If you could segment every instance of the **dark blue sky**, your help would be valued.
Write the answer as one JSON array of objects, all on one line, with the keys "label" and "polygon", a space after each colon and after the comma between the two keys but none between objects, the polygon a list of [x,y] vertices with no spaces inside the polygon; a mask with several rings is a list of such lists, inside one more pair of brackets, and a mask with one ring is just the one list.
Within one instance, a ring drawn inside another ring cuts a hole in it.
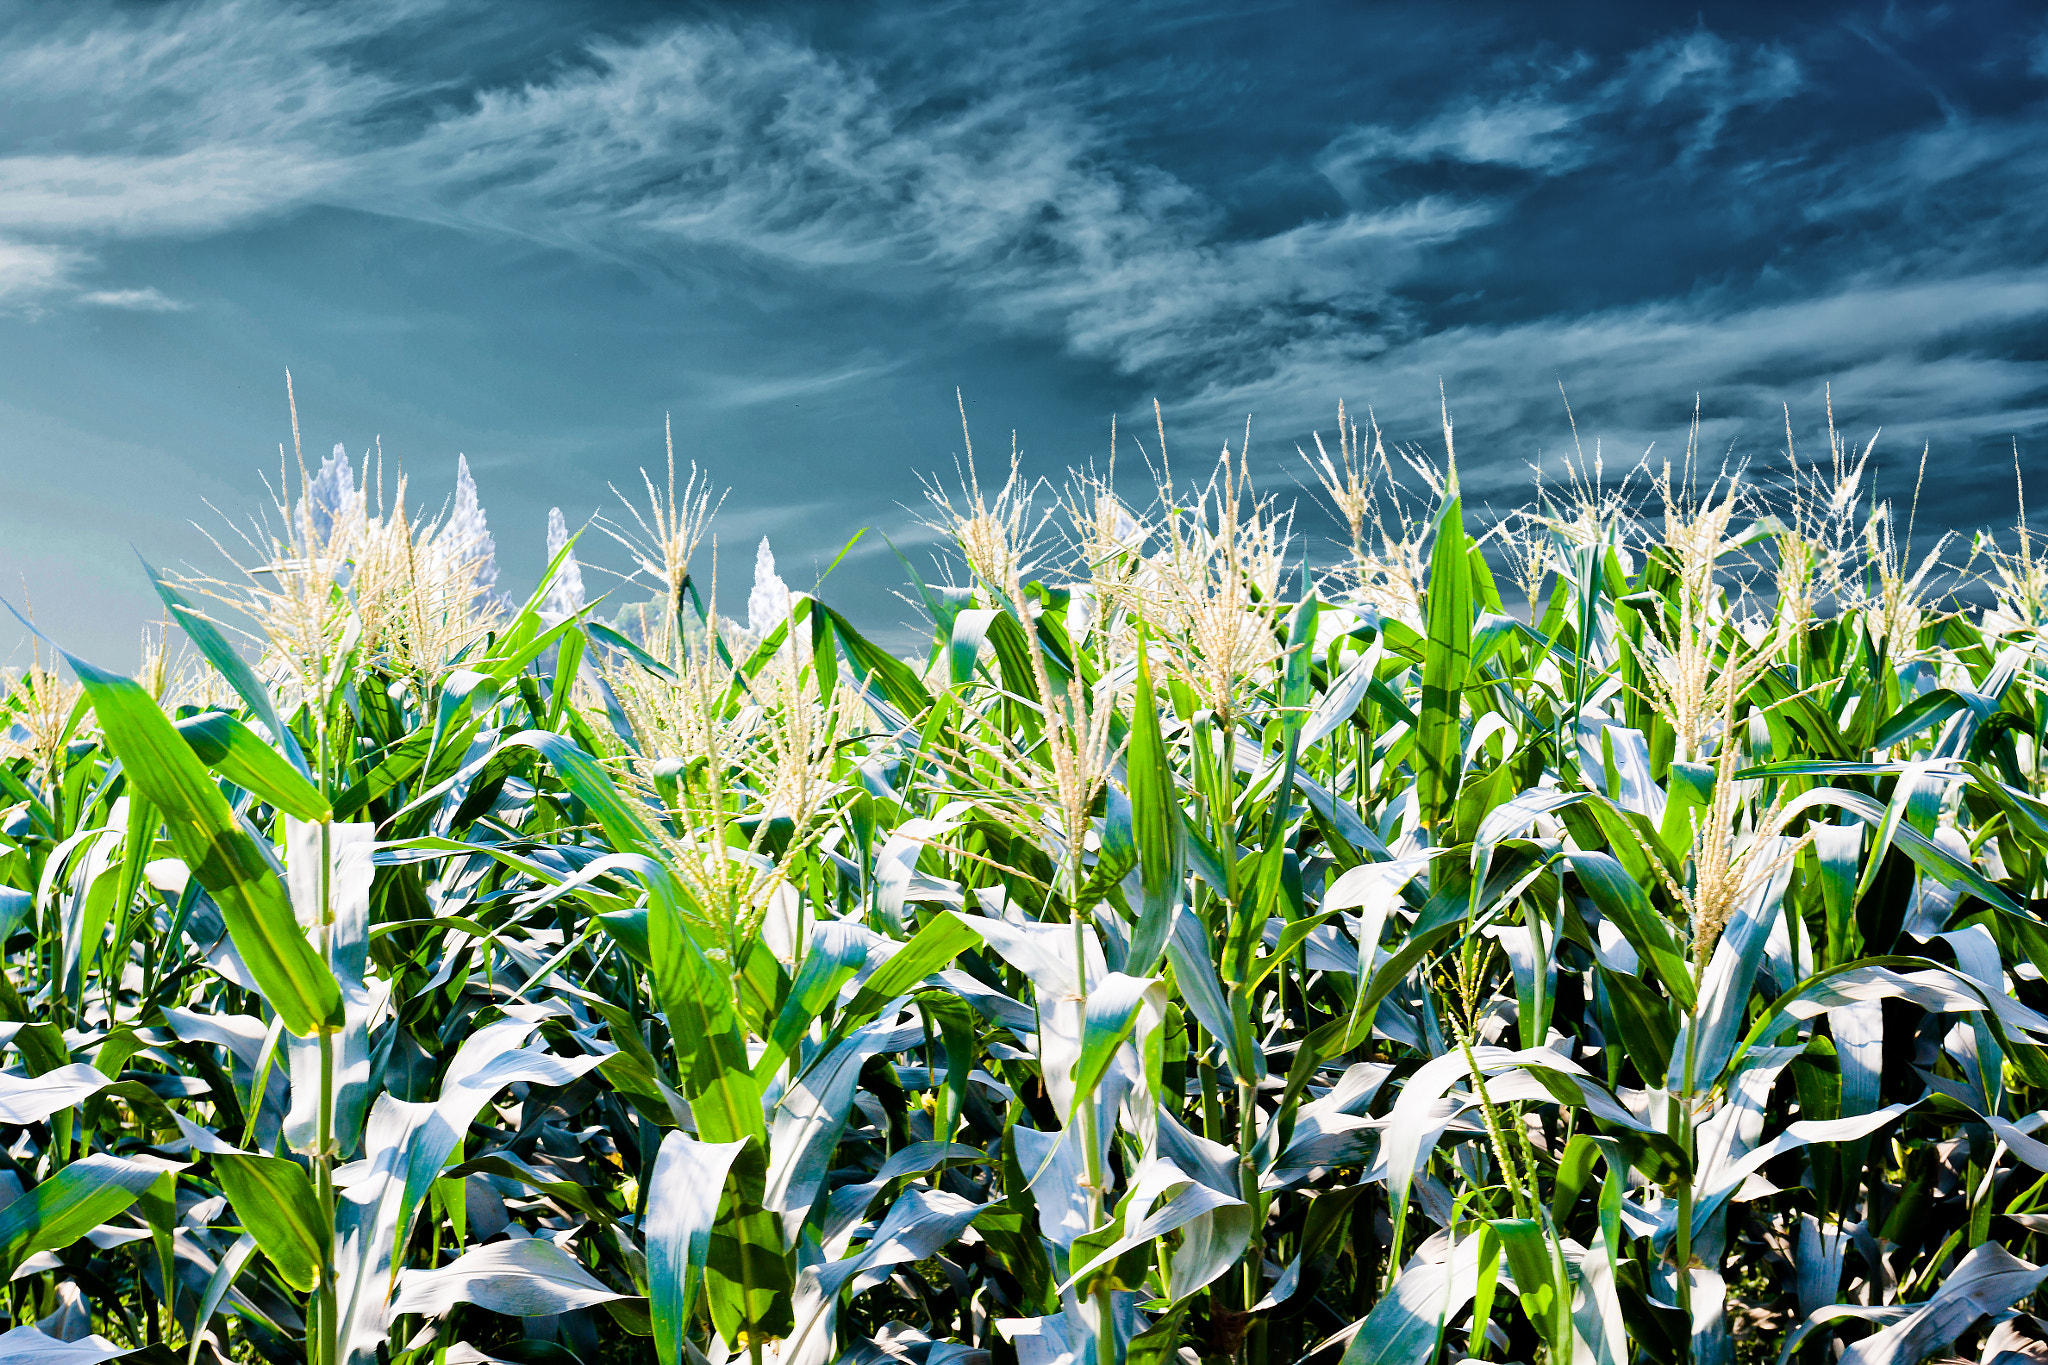
[{"label": "dark blue sky", "polygon": [[[1254,468],[1291,489],[1298,442],[1345,398],[1397,437],[1435,441],[1438,380],[1450,394],[1468,486],[1515,501],[1530,461],[1570,449],[1559,383],[1614,469],[1650,445],[1677,452],[1697,394],[1712,449],[1780,461],[1787,404],[1804,450],[1822,450],[1824,386],[1858,444],[1877,428],[1881,486],[1901,495],[1931,441],[1923,524],[2010,524],[2012,445],[2039,470],[2048,383],[2048,26],[2032,5],[1254,4],[388,4],[0,4],[0,579],[64,642],[120,662],[151,607],[130,544],[157,561],[203,560],[213,512],[252,510],[287,430],[282,371],[293,369],[309,454],[383,441],[429,506],[445,497],[458,451],[471,460],[509,582],[540,568],[549,506],[581,522],[661,458],[662,415],[673,412],[679,450],[731,489],[719,536],[742,565],[765,533],[799,588],[863,525],[916,542],[917,474],[949,470],[960,445],[952,391],[963,388],[984,454],[1018,437],[1028,468],[1050,474],[1107,451],[1110,415],[1148,427],[1150,399],[1164,403],[1183,469],[1252,423]],[[897,565],[874,534],[837,572],[826,595],[884,620]]]}]

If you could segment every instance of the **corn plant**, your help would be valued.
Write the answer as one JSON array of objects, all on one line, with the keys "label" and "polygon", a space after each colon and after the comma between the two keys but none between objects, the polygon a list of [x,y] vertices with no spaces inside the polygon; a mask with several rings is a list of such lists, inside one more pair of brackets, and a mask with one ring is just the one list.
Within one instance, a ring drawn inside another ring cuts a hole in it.
[{"label": "corn plant", "polygon": [[[368,1362],[1298,1361],[1915,1362],[1946,1351],[2048,1355],[2034,1305],[2048,1220],[2048,938],[2039,911],[2048,862],[2041,709],[2048,575],[2028,534],[1918,561],[1847,447],[1775,481],[1685,464],[1604,488],[1592,470],[1503,520],[1467,508],[1454,462],[1406,490],[1380,437],[1342,416],[1310,464],[1348,534],[1335,561],[1297,545],[1289,513],[1255,491],[1242,446],[1201,481],[1126,502],[1110,477],[1051,492],[1020,477],[933,491],[930,522],[958,553],[906,585],[926,643],[902,658],[862,631],[874,609],[788,588],[761,544],[742,620],[721,613],[709,487],[674,470],[594,535],[552,519],[547,573],[523,600],[500,594],[492,538],[466,464],[444,517],[419,517],[373,459],[286,470],[269,517],[224,540],[219,573],[149,573],[167,617],[133,678],[42,643],[0,702],[1,1226],[7,1359]],[[577,556],[621,549],[627,588],[590,602]]]}]

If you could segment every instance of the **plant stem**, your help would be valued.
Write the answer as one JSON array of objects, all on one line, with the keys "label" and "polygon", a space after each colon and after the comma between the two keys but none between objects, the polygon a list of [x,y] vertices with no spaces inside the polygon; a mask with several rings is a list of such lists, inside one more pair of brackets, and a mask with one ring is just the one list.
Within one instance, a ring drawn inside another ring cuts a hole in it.
[{"label": "plant stem", "polygon": [[1697,1012],[1688,1025],[1683,1079],[1677,1111],[1671,1115],[1669,1135],[1686,1156],[1686,1168],[1682,1171],[1674,1243],[1676,1270],[1675,1288],[1679,1305],[1690,1318],[1692,1307],[1690,1274],[1694,1193],[1691,1169],[1694,1155],[1692,1125],[1698,1026],[1701,1021]]},{"label": "plant stem", "polygon": [[[1236,1087],[1239,1107],[1238,1166],[1240,1197],[1251,1212],[1251,1232],[1243,1262],[1241,1289],[1244,1311],[1249,1314],[1261,1299],[1264,1241],[1255,1153],[1258,1111],[1256,1103],[1256,1088],[1249,1078],[1239,1078]],[[1238,1352],[1241,1359],[1251,1359],[1242,1343]]]},{"label": "plant stem", "polygon": [[[1078,1035],[1085,1037],[1088,992],[1087,969],[1087,936],[1080,893],[1083,880],[1081,864],[1082,846],[1078,832],[1070,832],[1067,877],[1070,920],[1073,928],[1079,1022]],[[1088,1226],[1092,1232],[1102,1223],[1106,1179],[1098,1139],[1096,1108],[1092,1095],[1075,1095],[1084,1154]],[[1098,1287],[1094,1292],[1096,1320],[1095,1358],[1098,1365],[1112,1365],[1116,1355],[1111,1292],[1104,1277],[1098,1277]]]},{"label": "plant stem", "polygon": [[[317,1287],[317,1337],[318,1365],[340,1365],[338,1307],[333,1256],[336,1202],[332,1173],[334,1137],[334,1032],[324,1027],[319,1030],[320,1080],[314,1173],[323,1237]],[[319,825],[318,924],[322,959],[332,972],[333,948],[331,896],[331,822],[323,820]],[[326,743],[323,725],[320,746],[324,776]],[[254,1101],[261,1105],[260,1091]]]},{"label": "plant stem", "polygon": [[317,1294],[315,1365],[339,1365],[338,1309],[333,1260],[333,1232],[336,1204],[332,1173],[333,1093],[333,1033],[324,1029],[319,1034],[321,1087],[318,1106],[317,1149],[314,1161],[315,1189],[326,1235],[322,1245]]}]

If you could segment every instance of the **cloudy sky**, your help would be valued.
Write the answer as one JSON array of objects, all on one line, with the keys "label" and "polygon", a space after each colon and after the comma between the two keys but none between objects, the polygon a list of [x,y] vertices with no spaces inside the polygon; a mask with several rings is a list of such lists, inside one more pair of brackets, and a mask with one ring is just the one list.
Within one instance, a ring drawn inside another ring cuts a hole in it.
[{"label": "cloudy sky", "polygon": [[[663,415],[673,413],[678,451],[731,489],[719,535],[743,565],[764,533],[800,588],[863,526],[913,542],[918,474],[952,469],[961,389],[984,457],[1017,439],[1028,469],[1050,473],[1107,453],[1112,414],[1129,430],[1162,402],[1177,456],[1211,455],[1252,421],[1252,463],[1272,488],[1294,487],[1297,445],[1345,399],[1396,437],[1435,440],[1439,381],[1451,400],[1466,478],[1498,502],[1572,443],[1559,385],[1610,467],[1681,446],[1697,398],[1711,449],[1782,462],[1787,407],[1803,450],[1822,448],[1827,386],[1844,431],[1878,441],[1883,486],[1902,495],[1931,442],[1924,522],[2010,524],[2013,451],[2048,491],[2048,28],[2034,5],[1350,3],[921,4],[200,3],[0,4],[0,584],[66,644],[122,662],[151,606],[131,546],[156,562],[204,561],[203,527],[255,506],[288,432],[283,372],[293,370],[308,454],[381,445],[434,507],[467,453],[510,581],[538,571],[550,506],[580,523],[661,456]],[[898,565],[873,531],[825,588],[872,619]],[[19,635],[0,633],[0,662],[25,662]]]}]

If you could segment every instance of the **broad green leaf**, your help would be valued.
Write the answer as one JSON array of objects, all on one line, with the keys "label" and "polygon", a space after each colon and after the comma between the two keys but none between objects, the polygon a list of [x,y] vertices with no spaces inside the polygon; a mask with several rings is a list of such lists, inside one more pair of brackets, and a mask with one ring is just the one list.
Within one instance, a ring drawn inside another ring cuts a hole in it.
[{"label": "broad green leaf", "polygon": [[317,821],[331,817],[332,807],[315,786],[272,747],[234,717],[217,710],[176,722],[176,727],[202,763],[222,777],[300,820]]},{"label": "broad green leaf", "polygon": [[1862,938],[1854,913],[1860,879],[1860,860],[1863,838],[1863,824],[1854,822],[1844,825],[1816,824],[1810,828],[1811,844],[1819,870],[1826,927],[1827,960],[1830,965],[1848,961],[1862,955]]},{"label": "broad green leaf", "polygon": [[1651,905],[1641,886],[1609,855],[1598,852],[1567,851],[1566,856],[1581,886],[1605,915],[1612,920],[1639,957],[1682,1010],[1690,1011],[1695,1005],[1695,989],[1688,958],[1667,923]]},{"label": "broad green leaf", "polygon": [[1402,1267],[1391,1288],[1370,1310],[1341,1358],[1340,1365],[1409,1365],[1433,1359],[1446,1328],[1473,1298],[1479,1279],[1478,1258],[1484,1238],[1469,1233],[1446,1247],[1444,1238],[1433,1238]]},{"label": "broad green leaf", "polygon": [[679,1365],[690,1357],[688,1340],[693,1304],[707,1262],[714,1222],[731,1164],[746,1144],[744,1140],[721,1144],[701,1143],[680,1132],[671,1132],[663,1139],[650,1183],[644,1233],[647,1259],[648,1297],[660,1365]]},{"label": "broad green leaf", "polygon": [[764,1084],[779,1071],[809,1026],[821,1016],[843,987],[867,961],[867,945],[847,924],[831,923],[818,925],[768,1035],[764,1051],[754,1065],[754,1076]]},{"label": "broad green leaf", "polygon": [[982,935],[964,918],[949,910],[932,918],[906,943],[868,977],[840,1017],[840,1032],[867,1022],[889,1002],[909,992],[930,975],[951,964],[961,953],[982,946]]},{"label": "broad green leaf", "polygon": [[1858,895],[1867,889],[1888,845],[1895,843],[1929,876],[1942,883],[1964,890],[2004,913],[2024,919],[2032,917],[1974,866],[1904,821],[1904,808],[1895,801],[1891,809],[1860,793],[1829,787],[1803,793],[1785,805],[1784,817],[1789,818],[1812,806],[1833,805],[1877,830]]},{"label": "broad green leaf", "polygon": [[1549,1349],[1552,1359],[1563,1360],[1571,1355],[1571,1285],[1566,1270],[1543,1226],[1534,1220],[1522,1218],[1503,1218],[1490,1221],[1501,1240],[1523,1309]]},{"label": "broad green leaf", "polygon": [[207,1282],[195,1318],[195,1329],[186,1357],[187,1365],[197,1365],[206,1339],[204,1335],[221,1303],[257,1247],[254,1235],[244,1231],[221,1258]]},{"label": "broad green leaf", "polygon": [[683,1093],[688,1098],[701,1135],[713,1142],[727,1142],[749,1137],[767,1141],[760,1087],[753,1077],[734,1002],[732,976],[715,969],[673,911],[656,911],[650,915],[650,947],[656,990],[674,1040]]},{"label": "broad green leaf", "polygon": [[819,603],[813,603],[813,618],[821,616],[829,622],[848,663],[863,683],[879,692],[885,700],[906,715],[919,715],[931,705],[931,695],[912,669],[865,638],[839,613]]},{"label": "broad green leaf", "polygon": [[557,777],[595,815],[615,849],[621,852],[649,852],[661,846],[652,824],[653,811],[623,795],[597,761],[569,739],[547,730],[531,729],[516,733],[502,742],[501,748],[528,747],[545,757]]},{"label": "broad green leaf", "polygon": [[1943,1350],[1984,1316],[2004,1312],[2034,1292],[2048,1275],[2048,1268],[2029,1264],[1992,1242],[1975,1247],[1944,1277],[1937,1292],[1924,1303],[1910,1305],[1908,1315],[1853,1345],[1840,1358],[1842,1365],[1914,1365]]},{"label": "broad green leaf", "polygon": [[97,1365],[133,1353],[132,1348],[119,1345],[98,1334],[89,1334],[79,1340],[68,1340],[46,1334],[34,1325],[22,1325],[0,1334],[0,1359],[19,1365]]},{"label": "broad green leaf", "polygon": [[[1086,1281],[1092,1273],[1170,1233],[1179,1232],[1200,1220],[1199,1236],[1184,1236],[1170,1267],[1174,1301],[1185,1299],[1225,1274],[1241,1254],[1250,1232],[1251,1214],[1242,1201],[1208,1187],[1163,1161],[1139,1173],[1119,1219],[1106,1225],[1102,1232],[1074,1242],[1074,1268],[1061,1289]],[[1157,1193],[1168,1197],[1154,1204]]]},{"label": "broad green leaf", "polygon": [[953,619],[948,650],[949,680],[955,688],[973,680],[979,653],[987,641],[990,625],[1000,613],[992,608],[971,608],[957,613]]},{"label": "broad green leaf", "polygon": [[65,1167],[0,1209],[0,1271],[10,1276],[22,1262],[39,1251],[65,1249],[94,1228],[123,1212],[167,1171],[184,1169],[184,1164],[124,1159],[103,1153],[93,1153]]},{"label": "broad green leaf", "polygon": [[1139,978],[1120,973],[1108,973],[1089,986],[1079,1055],[1075,1061],[1074,1080],[1075,1109],[1091,1100],[1096,1086],[1107,1071],[1117,1051],[1132,1032],[1148,993],[1156,983],[1156,978]]},{"label": "broad green leaf", "polygon": [[242,1153],[215,1152],[210,1158],[213,1170],[236,1215],[285,1282],[304,1293],[313,1289],[325,1260],[332,1233],[324,1229],[320,1207],[303,1169],[286,1158]]},{"label": "broad green leaf", "polygon": [[[1321,742],[1352,717],[1376,680],[1376,670],[1384,656],[1384,646],[1377,638],[1370,647],[1355,657],[1318,700],[1302,732],[1301,742],[1305,749]],[[1141,683],[1140,696],[1146,689]]]},{"label": "broad green leaf", "polygon": [[150,696],[137,683],[66,656],[92,700],[100,722],[129,779],[162,814],[172,847],[219,907],[236,948],[264,996],[291,1032],[301,1036],[343,1025],[343,1004],[339,984],[301,931],[284,888],[268,860],[242,828],[195,754]]},{"label": "broad green leaf", "polygon": [[113,1079],[91,1064],[81,1062],[62,1065],[31,1077],[21,1077],[0,1073],[0,1124],[27,1125],[42,1122],[54,1114],[70,1108],[113,1083]]}]

